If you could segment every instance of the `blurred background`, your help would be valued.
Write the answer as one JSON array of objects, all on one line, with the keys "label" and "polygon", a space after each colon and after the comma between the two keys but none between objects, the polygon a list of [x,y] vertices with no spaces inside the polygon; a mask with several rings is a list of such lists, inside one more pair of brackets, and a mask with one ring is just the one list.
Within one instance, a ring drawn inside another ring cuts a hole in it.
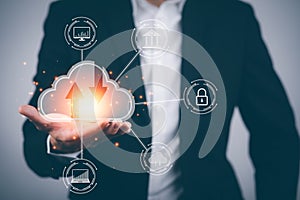
[{"label": "blurred background", "polygon": [[[0,42],[1,70],[2,78],[0,79],[1,101],[1,116],[0,125],[1,129],[0,148],[1,169],[0,174],[2,181],[0,181],[0,200],[39,199],[50,200],[57,199],[62,200],[67,199],[67,190],[61,180],[56,180],[45,178],[40,178],[29,170],[24,160],[22,148],[22,144],[23,140],[21,128],[24,119],[18,113],[18,109],[19,105],[27,103],[34,88],[31,80],[35,73],[37,62],[37,57],[40,47],[43,34],[43,24],[48,11],[48,6],[54,0],[0,0],[0,23],[1,31]],[[253,6],[257,17],[260,23],[264,39],[272,57],[275,69],[283,83],[286,90],[295,113],[298,130],[300,129],[300,99],[299,80],[300,70],[299,66],[300,60],[300,42],[299,38],[300,32],[300,0],[244,0]],[[244,196],[246,200],[255,200],[254,173],[253,167],[248,152],[248,143],[249,135],[240,117],[238,110],[236,110],[231,127],[231,134],[228,147],[227,155],[231,162],[237,175]],[[300,185],[298,185],[298,199],[300,199]]]}]

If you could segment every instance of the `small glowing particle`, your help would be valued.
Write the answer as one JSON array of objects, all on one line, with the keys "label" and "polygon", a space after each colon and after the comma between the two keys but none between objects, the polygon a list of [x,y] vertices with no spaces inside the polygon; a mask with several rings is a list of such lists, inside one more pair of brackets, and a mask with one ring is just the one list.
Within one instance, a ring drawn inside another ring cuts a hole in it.
[{"label": "small glowing particle", "polygon": [[141,99],[143,99],[143,96],[141,95],[138,97]]},{"label": "small glowing particle", "polygon": [[138,113],[135,115],[138,117],[141,115]]},{"label": "small glowing particle", "polygon": [[132,89],[127,90],[130,92],[128,93],[132,93]]},{"label": "small glowing particle", "polygon": [[144,80],[144,76],[143,75],[141,79]]},{"label": "small glowing particle", "polygon": [[97,141],[98,141],[98,138],[96,136],[94,140]]},{"label": "small glowing particle", "polygon": [[39,83],[34,81],[33,80],[33,84],[37,86]]},{"label": "small glowing particle", "polygon": [[33,92],[28,92],[29,95],[33,95]]},{"label": "small glowing particle", "polygon": [[109,71],[109,74],[112,75],[114,73],[111,71]]},{"label": "small glowing particle", "polygon": [[27,64],[26,60],[25,62],[24,60],[23,65],[26,66]]},{"label": "small glowing particle", "polygon": [[53,99],[54,95],[53,94],[50,95]]},{"label": "small glowing particle", "polygon": [[128,77],[128,75],[125,75],[126,80]]},{"label": "small glowing particle", "polygon": [[74,141],[75,140],[78,138],[75,136],[72,137]]},{"label": "small glowing particle", "polygon": [[73,81],[72,80],[68,83],[73,84]]},{"label": "small glowing particle", "polygon": [[119,82],[118,80],[118,84],[121,84],[120,80]]},{"label": "small glowing particle", "polygon": [[44,74],[47,72],[44,70],[41,72]]},{"label": "small glowing particle", "polygon": [[55,146],[52,147],[54,150],[58,148]]},{"label": "small glowing particle", "polygon": [[57,80],[59,78],[56,76],[55,75],[54,80]]},{"label": "small glowing particle", "polygon": [[43,90],[43,88],[39,88],[39,91],[42,92]]},{"label": "small glowing particle", "polygon": [[144,105],[147,105],[147,102],[143,102]]},{"label": "small glowing particle", "polygon": [[114,145],[117,147],[119,147],[120,143],[119,142],[115,142]]}]

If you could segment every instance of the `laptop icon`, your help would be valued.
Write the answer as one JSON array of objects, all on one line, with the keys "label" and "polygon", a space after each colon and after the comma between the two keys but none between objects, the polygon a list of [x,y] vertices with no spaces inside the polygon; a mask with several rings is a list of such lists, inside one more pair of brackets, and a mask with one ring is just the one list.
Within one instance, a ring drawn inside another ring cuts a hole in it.
[{"label": "laptop icon", "polygon": [[72,178],[71,183],[90,183],[89,176],[89,170],[87,169],[72,169]]}]

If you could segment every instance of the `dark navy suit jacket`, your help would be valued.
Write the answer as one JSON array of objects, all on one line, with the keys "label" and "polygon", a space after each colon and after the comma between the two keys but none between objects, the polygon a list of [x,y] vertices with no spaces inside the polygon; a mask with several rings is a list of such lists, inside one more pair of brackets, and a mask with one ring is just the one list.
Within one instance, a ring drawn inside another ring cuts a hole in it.
[{"label": "dark navy suit jacket", "polygon": [[[232,168],[226,157],[226,150],[231,120],[234,108],[238,107],[242,117],[250,133],[250,153],[255,169],[256,191],[258,200],[271,200],[280,199],[291,200],[296,199],[296,187],[298,178],[299,150],[299,140],[291,107],[281,83],[273,69],[269,54],[262,39],[259,27],[251,7],[244,3],[232,0],[225,1],[207,0],[187,0],[183,10],[182,25],[183,33],[193,38],[207,50],[218,67],[223,79],[227,95],[227,112],[225,124],[220,139],[211,153],[203,159],[198,159],[198,154],[204,135],[200,128],[194,141],[178,162],[182,172],[182,184],[184,188],[184,194],[182,199],[227,200],[243,199],[242,195]],[[40,88],[49,88],[55,77],[66,73],[71,66],[80,60],[80,53],[66,44],[63,33],[66,24],[70,22],[72,18],[79,16],[86,16],[94,20],[100,27],[101,31],[97,39],[100,42],[117,33],[134,28],[131,5],[130,0],[112,0],[103,2],[90,0],[81,1],[77,0],[66,0],[52,3],[44,27],[45,34],[40,51],[37,72],[34,78],[39,84],[29,104],[36,106]],[[142,200],[147,198],[148,174],[131,174],[117,171],[103,165],[86,152],[86,158],[95,162],[101,174],[98,185],[91,193],[79,196],[70,193],[70,199],[133,199]],[[24,135],[24,154],[29,167],[39,176],[57,178],[61,176],[63,168],[69,160],[65,158],[59,158],[46,154],[46,143],[47,133],[36,130],[31,122],[26,121],[23,127]],[[135,139],[121,136],[118,140],[138,146]],[[108,66],[118,73],[118,66],[124,66],[121,60],[113,66]],[[137,95],[145,93],[143,88],[133,94]],[[147,122],[147,112],[140,123]],[[192,76],[194,72],[186,70],[185,73]],[[128,54],[125,60],[129,61],[132,56]]]}]

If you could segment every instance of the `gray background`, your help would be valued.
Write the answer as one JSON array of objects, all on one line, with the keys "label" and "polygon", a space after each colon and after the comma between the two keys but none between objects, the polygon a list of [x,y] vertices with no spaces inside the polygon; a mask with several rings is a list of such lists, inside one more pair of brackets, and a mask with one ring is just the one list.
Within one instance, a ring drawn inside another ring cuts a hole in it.
[{"label": "gray background", "polygon": [[[0,154],[1,161],[0,174],[1,179],[0,186],[0,199],[4,200],[35,199],[41,199],[47,200],[57,199],[62,200],[67,198],[67,191],[62,182],[56,180],[39,178],[34,173],[30,171],[26,165],[23,157],[22,146],[23,136],[22,138],[21,126],[24,120],[17,112],[19,105],[27,103],[30,97],[29,92],[33,91],[34,88],[31,81],[36,69],[37,57],[43,35],[42,26],[47,13],[49,3],[53,0],[0,0],[0,27],[1,32],[0,43],[0,51],[2,72],[0,82],[1,95],[1,127]],[[275,68],[281,79],[285,87],[296,115],[296,119],[298,130],[300,126],[300,107],[299,80],[300,70],[298,64],[300,61],[300,41],[298,37],[300,34],[300,0],[246,0],[254,7],[256,15],[260,22],[264,38],[271,54]],[[242,121],[238,112],[235,112],[231,128],[231,134],[227,154],[235,170],[244,195],[247,200],[255,199],[254,180],[254,170],[248,154],[248,143],[249,135]],[[298,186],[298,199],[300,199],[300,186]]]}]

